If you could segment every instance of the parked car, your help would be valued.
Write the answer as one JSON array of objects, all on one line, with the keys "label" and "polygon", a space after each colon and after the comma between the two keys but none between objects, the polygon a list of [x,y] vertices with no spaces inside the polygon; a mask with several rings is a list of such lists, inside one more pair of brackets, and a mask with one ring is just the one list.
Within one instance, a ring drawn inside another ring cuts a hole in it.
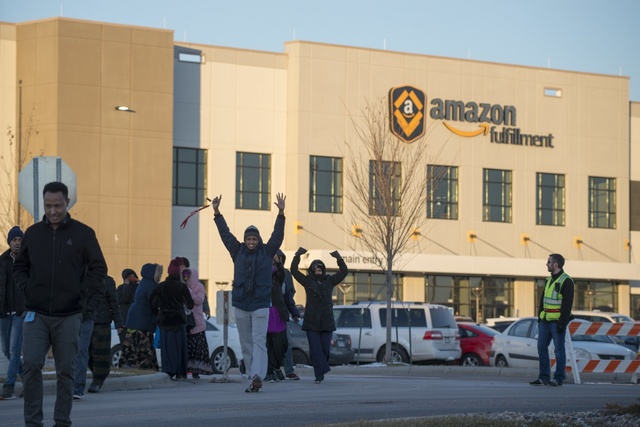
[{"label": "parked car", "polygon": [[[206,329],[205,333],[207,340],[209,350],[214,374],[220,374],[224,372],[224,354],[223,325],[218,325],[214,316],[206,321]],[[236,325],[233,324],[228,326],[228,334],[227,353],[230,363],[229,367],[237,367],[242,355],[238,333]],[[121,351],[121,345],[117,333],[112,324],[111,345],[111,367],[119,367],[119,362]],[[161,365],[161,352],[158,348],[156,351],[159,365]]]},{"label": "parked car", "polygon": [[[391,344],[391,357],[393,362],[399,363],[422,362],[453,362],[461,356],[458,328],[450,309],[446,306],[417,302],[402,302],[396,301],[392,303]],[[370,301],[366,302],[357,302],[352,305],[334,306],[334,315],[338,333],[351,335],[352,347],[356,355],[355,362],[382,362],[385,356],[386,340],[386,322],[387,306],[385,301]]]},{"label": "parked car", "polygon": [[[311,365],[308,341],[306,332],[302,330],[300,324],[290,321],[287,325],[287,336],[291,343],[293,360],[294,364]],[[329,362],[330,365],[342,365],[351,363],[354,358],[354,352],[351,347],[351,337],[346,334],[339,334],[334,332],[332,336],[331,342]]]},{"label": "parked car", "polygon": [[460,365],[465,366],[489,366],[490,362],[490,352],[494,338],[499,332],[487,326],[471,322],[461,322],[457,322],[460,336],[460,342],[461,352]]},{"label": "parked car", "polygon": [[[513,323],[503,333],[495,335],[490,355],[491,365],[498,367],[511,367],[538,368],[538,354],[537,350],[538,322],[537,317],[525,317]],[[614,343],[609,336],[589,335],[572,335],[572,342],[576,358],[584,360],[632,360],[636,358],[636,353],[627,348]],[[549,352],[553,357],[553,343],[549,348]],[[572,322],[585,322],[577,319]]]},{"label": "parked car", "polygon": [[[635,322],[632,318],[624,314],[598,311],[581,311],[580,310],[572,312],[575,318],[586,320],[592,322],[618,323]],[[613,341],[630,349],[637,352],[640,348],[640,337],[634,336],[612,336]]]}]

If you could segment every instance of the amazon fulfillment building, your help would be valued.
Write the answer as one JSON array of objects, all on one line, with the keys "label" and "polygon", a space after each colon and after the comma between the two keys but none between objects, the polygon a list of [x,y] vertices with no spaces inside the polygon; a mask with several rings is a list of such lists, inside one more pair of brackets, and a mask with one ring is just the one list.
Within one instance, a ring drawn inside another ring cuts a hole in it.
[{"label": "amazon fulfillment building", "polygon": [[[4,206],[19,196],[17,173],[35,156],[59,156],[77,175],[77,203],[69,213],[96,229],[112,275],[119,282],[122,268],[136,269],[149,262],[167,265],[173,256],[186,256],[196,268],[210,295],[232,285],[232,261],[221,243],[209,208],[192,217],[182,229],[183,220],[212,196],[223,194],[221,209],[232,231],[241,238],[246,226],[255,224],[268,239],[278,210],[273,205],[277,191],[285,193],[287,222],[283,247],[289,262],[299,245],[310,250],[301,267],[318,257],[331,269],[336,265],[328,253],[336,249],[343,254],[351,271],[344,285],[336,289],[336,303],[384,298],[384,279],[371,254],[351,249],[358,238],[339,226],[349,212],[345,141],[355,137],[351,116],[357,116],[369,101],[390,97],[390,120],[403,121],[407,134],[424,128],[433,157],[424,167],[424,188],[429,196],[423,213],[428,222],[413,239],[394,273],[397,300],[437,302],[474,318],[533,315],[547,273],[545,263],[549,253],[562,253],[566,259],[565,269],[577,282],[574,309],[598,309],[626,313],[640,320],[640,256],[634,253],[640,246],[640,104],[629,99],[629,78],[299,41],[289,41],[279,53],[175,42],[173,31],[58,18],[22,23],[0,23],[0,116],[3,169]],[[11,225],[29,226],[34,220],[24,210],[6,212],[1,232],[5,235]],[[427,170],[437,170],[442,179],[431,183]],[[305,294],[299,286],[296,300],[303,305]],[[357,224],[357,232],[368,233],[367,224]]]}]

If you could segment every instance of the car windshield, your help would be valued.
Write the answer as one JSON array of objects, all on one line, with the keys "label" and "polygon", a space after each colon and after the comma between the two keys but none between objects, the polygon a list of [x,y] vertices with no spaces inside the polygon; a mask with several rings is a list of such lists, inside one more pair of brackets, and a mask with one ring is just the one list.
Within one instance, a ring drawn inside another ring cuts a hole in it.
[{"label": "car windshield", "polygon": [[613,342],[610,337],[602,335],[572,335],[572,341],[581,341],[596,342],[609,343],[613,343]]},{"label": "car windshield", "polygon": [[474,325],[474,327],[483,333],[490,336],[494,336],[500,333],[501,332],[497,330],[484,325]]},{"label": "car windshield", "polygon": [[616,323],[633,322],[633,319],[625,315],[613,315],[612,317],[613,319]]}]

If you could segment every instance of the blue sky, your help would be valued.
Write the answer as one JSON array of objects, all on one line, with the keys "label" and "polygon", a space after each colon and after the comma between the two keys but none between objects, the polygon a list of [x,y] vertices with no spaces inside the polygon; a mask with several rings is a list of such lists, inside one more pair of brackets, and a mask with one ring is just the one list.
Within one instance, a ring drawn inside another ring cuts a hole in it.
[{"label": "blue sky", "polygon": [[640,0],[407,0],[321,0],[180,0],[0,0],[0,22],[20,22],[58,16],[73,18],[172,29],[176,40],[249,49],[282,52],[286,41],[294,39],[388,50],[584,72],[630,76],[631,100],[640,101]]}]

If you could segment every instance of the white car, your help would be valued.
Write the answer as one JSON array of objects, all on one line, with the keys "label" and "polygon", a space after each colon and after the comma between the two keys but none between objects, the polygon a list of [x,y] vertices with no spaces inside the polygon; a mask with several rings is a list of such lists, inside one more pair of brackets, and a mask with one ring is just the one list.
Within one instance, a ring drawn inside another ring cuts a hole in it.
[{"label": "white car", "polygon": [[[538,368],[538,354],[537,350],[538,322],[536,317],[525,317],[511,324],[503,333],[495,335],[490,355],[490,366],[503,367]],[[602,335],[572,335],[572,341],[575,354],[578,360],[635,360],[636,353],[627,348],[614,343],[610,337]],[[553,342],[548,349],[553,358]],[[583,322],[583,320],[576,319],[572,322]]]},{"label": "white car", "polygon": [[[218,325],[214,316],[206,321],[206,336],[214,374],[220,374],[224,372],[224,354],[223,325]],[[237,367],[239,359],[242,359],[242,355],[238,332],[235,324],[228,325],[228,334],[227,353],[230,364],[229,367]],[[117,333],[112,324],[111,343],[111,367],[119,367],[119,362],[121,351],[121,347],[120,340]],[[159,365],[161,365],[161,352],[158,348],[156,351]]]},{"label": "white car", "polygon": [[[460,338],[457,324],[449,308],[441,305],[416,302],[405,302],[393,301],[392,305],[391,328],[391,358],[394,363],[409,363],[421,361],[438,362],[453,362],[461,357]],[[354,362],[382,362],[385,354],[386,340],[386,301],[365,301],[347,305],[334,306],[333,311],[338,334],[350,335],[351,339],[351,347],[355,354]]]}]

